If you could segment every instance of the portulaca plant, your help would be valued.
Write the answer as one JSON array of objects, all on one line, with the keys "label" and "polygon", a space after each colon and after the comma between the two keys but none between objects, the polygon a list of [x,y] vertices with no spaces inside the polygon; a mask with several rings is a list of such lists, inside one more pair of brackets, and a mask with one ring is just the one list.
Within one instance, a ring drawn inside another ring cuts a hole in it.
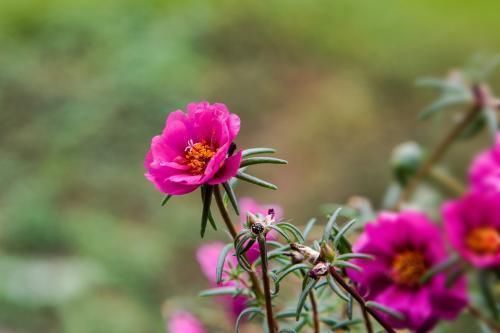
[{"label": "portulaca plant", "polygon": [[[413,332],[430,332],[441,321],[455,320],[462,312],[468,312],[477,319],[479,327],[485,332],[500,332],[497,280],[500,274],[500,136],[497,132],[500,103],[485,83],[485,70],[478,68],[462,72],[454,71],[444,80],[431,78],[420,80],[419,84],[435,87],[441,91],[440,98],[422,113],[422,118],[428,118],[451,106],[461,106],[456,122],[450,123],[440,142],[428,153],[415,143],[404,144],[395,149],[393,159],[395,179],[378,213],[366,199],[357,197],[334,209],[322,219],[313,218],[300,228],[290,222],[281,206],[274,204],[263,205],[250,198],[238,198],[236,184],[241,181],[274,190],[276,185],[251,175],[251,169],[258,164],[288,164],[284,159],[270,157],[276,150],[269,148],[239,149],[236,142],[241,120],[223,104],[202,102],[188,104],[186,112],[180,110],[170,113],[162,133],[154,137],[145,159],[146,178],[165,194],[162,206],[173,197],[199,191],[201,196],[199,230],[203,239],[209,225],[215,230],[225,229],[232,239],[227,244],[220,242],[205,243],[197,250],[197,261],[211,288],[200,292],[200,297],[212,297],[223,306],[237,333],[244,322],[260,322],[263,332],[329,332],[346,331],[375,332],[407,329]],[[437,165],[453,143],[479,133],[484,127],[491,133],[491,147],[478,154],[471,164],[465,185]],[[421,184],[429,179],[451,197],[441,204],[441,218],[432,220],[429,213],[419,207],[417,192]],[[202,333],[208,330],[193,313],[181,309],[170,316],[168,330],[173,333]]]}]

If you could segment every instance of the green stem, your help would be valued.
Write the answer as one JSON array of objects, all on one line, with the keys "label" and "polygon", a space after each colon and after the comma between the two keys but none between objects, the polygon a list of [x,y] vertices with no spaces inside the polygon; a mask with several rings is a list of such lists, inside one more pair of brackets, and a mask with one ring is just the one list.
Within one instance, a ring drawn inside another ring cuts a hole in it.
[{"label": "green stem", "polygon": [[[234,241],[237,235],[237,232],[233,224],[225,206],[223,200],[222,195],[220,189],[217,184],[214,188],[214,194],[215,198],[219,211],[226,226]],[[253,271],[248,273],[252,284],[252,288],[255,294],[257,299],[261,301],[264,297],[264,294],[261,288],[256,274]]]},{"label": "green stem", "polygon": [[389,324],[385,322],[385,320],[378,315],[372,308],[366,307],[364,298],[353,288],[346,283],[341,275],[336,271],[334,267],[330,267],[330,272],[331,276],[341,285],[344,290],[353,296],[353,297],[358,303],[362,309],[364,318],[365,318],[365,323],[367,327],[367,331],[370,332],[371,327],[371,323],[369,321],[367,314],[369,314],[389,333],[397,333]]},{"label": "green stem", "polygon": [[313,290],[311,290],[309,294],[311,304],[311,308],[313,316],[314,333],[320,333],[320,323],[319,319],[318,312],[317,304],[315,295]]},{"label": "green stem", "polygon": [[275,322],[273,314],[271,293],[270,284],[268,273],[268,267],[267,252],[265,236],[259,234],[258,240],[260,252],[261,259],[262,277],[264,286],[264,290],[266,311],[266,315],[269,332],[273,333],[277,332],[277,328],[275,326]]}]

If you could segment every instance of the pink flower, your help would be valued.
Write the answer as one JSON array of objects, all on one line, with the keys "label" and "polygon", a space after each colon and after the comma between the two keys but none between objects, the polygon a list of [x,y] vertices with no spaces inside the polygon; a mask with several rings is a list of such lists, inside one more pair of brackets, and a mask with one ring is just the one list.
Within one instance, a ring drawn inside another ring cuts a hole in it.
[{"label": "pink flower", "polygon": [[172,195],[182,195],[193,191],[203,184],[213,185],[222,183],[228,180],[236,174],[241,161],[241,152],[232,155],[231,146],[240,129],[240,120],[238,116],[230,113],[226,106],[220,103],[211,104],[205,102],[187,104],[187,114],[179,110],[170,113],[167,119],[165,127],[161,135],[153,137],[150,149],[146,156],[144,164],[147,171],[145,175],[161,192]]},{"label": "pink flower", "polygon": [[[216,279],[216,270],[218,258],[220,253],[224,247],[224,244],[220,242],[214,242],[212,243],[206,244],[199,247],[196,254],[198,262],[203,273],[212,287],[238,286],[239,283],[231,279],[228,273],[230,271],[238,265],[237,261],[232,252],[227,255],[221,283],[217,284]],[[226,308],[233,320],[235,320],[240,313],[246,308],[247,298],[244,296],[233,297],[228,295],[229,296],[221,296],[217,298]]]},{"label": "pink flower", "polygon": [[188,312],[178,311],[173,314],[170,319],[168,323],[168,331],[166,332],[173,333],[204,333],[206,332],[201,323],[197,318]]},{"label": "pink flower", "polygon": [[500,268],[500,193],[472,191],[460,199],[448,202],[443,205],[443,216],[445,223],[445,227],[448,238],[451,244],[463,258],[473,265],[480,268]]},{"label": "pink flower", "polygon": [[[275,216],[275,220],[278,221],[284,216],[282,207],[278,205],[270,204],[266,205],[262,205],[250,198],[245,197],[239,200],[239,204],[241,213],[240,216],[240,221],[242,225],[246,223],[246,218],[248,212],[255,214],[259,214],[263,216],[267,215],[269,209],[274,209]],[[259,246],[257,242],[251,246],[251,248],[245,253],[250,263],[252,263],[259,258],[260,254]],[[271,231],[267,236],[267,240],[276,240],[277,236],[275,232]]]},{"label": "pink flower", "polygon": [[371,254],[375,257],[374,261],[357,259],[352,262],[361,267],[364,271],[358,272],[348,268],[348,276],[358,284],[360,291],[365,293],[366,298],[391,308],[404,315],[404,321],[383,313],[380,314],[395,328],[407,328],[417,332],[427,332],[441,319],[451,320],[455,318],[467,303],[466,287],[464,278],[460,278],[451,289],[445,286],[446,276],[442,273],[436,275],[424,284],[420,283],[421,278],[429,268],[445,260],[447,256],[439,230],[424,214],[412,211],[406,211],[398,214],[386,212],[379,215],[376,221],[368,224],[365,230],[353,247],[354,252]]},{"label": "pink flower", "polygon": [[482,152],[477,155],[473,161],[469,170],[469,179],[472,189],[483,191],[487,191],[500,192],[500,134],[497,134],[494,146],[490,149]]}]

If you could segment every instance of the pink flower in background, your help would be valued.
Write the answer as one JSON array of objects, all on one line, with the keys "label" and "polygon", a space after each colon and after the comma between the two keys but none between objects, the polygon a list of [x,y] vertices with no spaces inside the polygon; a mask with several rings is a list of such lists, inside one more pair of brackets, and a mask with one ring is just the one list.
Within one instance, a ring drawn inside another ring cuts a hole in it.
[{"label": "pink flower in background", "polygon": [[404,321],[383,313],[379,313],[395,328],[407,328],[417,332],[427,332],[441,319],[451,320],[455,318],[467,303],[465,279],[461,277],[451,289],[445,286],[446,278],[443,273],[436,275],[424,284],[420,283],[421,278],[429,268],[443,261],[447,258],[440,231],[424,214],[412,211],[398,213],[381,213],[375,221],[367,224],[365,230],[353,247],[354,252],[372,254],[376,260],[354,260],[353,263],[363,268],[362,273],[348,268],[348,274],[351,279],[356,282],[360,291],[364,293],[367,299],[378,302],[399,312],[404,315]]},{"label": "pink flower in background", "polygon": [[146,156],[144,164],[147,171],[145,175],[161,192],[172,195],[182,195],[193,191],[203,184],[213,185],[223,183],[235,175],[241,162],[241,152],[232,155],[231,146],[240,129],[240,120],[238,116],[229,112],[226,106],[219,103],[211,104],[204,102],[187,104],[187,114],[180,110],[169,113],[163,133],[152,139],[151,147]]},{"label": "pink flower in background", "polygon": [[443,205],[443,215],[447,236],[451,244],[463,258],[473,265],[480,268],[500,268],[500,193],[482,193],[478,191],[474,191],[457,200],[449,201]]},{"label": "pink flower in background", "polygon": [[[274,209],[275,216],[275,220],[279,221],[284,215],[282,207],[278,205],[270,204],[262,205],[250,198],[244,198],[239,199],[240,215],[240,221],[243,225],[246,221],[247,213],[250,212],[254,214],[260,214],[264,216],[268,214],[268,209]],[[248,259],[251,264],[261,255],[257,241],[246,253]],[[271,231],[267,236],[267,240],[276,240],[277,236],[275,232]]]},{"label": "pink flower in background", "polygon": [[168,323],[168,328],[167,333],[204,333],[206,332],[201,323],[195,316],[188,312],[182,311],[178,311],[173,314],[170,319]]},{"label": "pink flower in background", "polygon": [[500,134],[497,134],[494,146],[492,148],[478,154],[473,161],[469,170],[469,179],[472,189],[482,191],[487,191],[500,192]]},{"label": "pink flower in background", "polygon": [[[236,286],[238,282],[231,280],[227,273],[229,271],[238,265],[236,258],[233,255],[234,252],[230,252],[227,256],[222,277],[223,281],[217,285],[216,278],[216,268],[219,255],[224,247],[224,244],[220,242],[214,242],[212,243],[206,244],[199,247],[196,254],[198,262],[203,273],[212,287],[217,287]],[[229,295],[227,296],[221,296],[217,299],[222,303],[223,303],[229,313],[234,321],[240,313],[246,308],[247,298],[244,296],[233,297]]]}]

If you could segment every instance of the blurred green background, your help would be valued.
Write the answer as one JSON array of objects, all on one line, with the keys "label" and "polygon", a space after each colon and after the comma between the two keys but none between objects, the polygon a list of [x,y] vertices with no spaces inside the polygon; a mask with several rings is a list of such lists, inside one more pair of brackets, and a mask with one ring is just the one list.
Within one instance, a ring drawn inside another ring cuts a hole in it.
[{"label": "blurred green background", "polygon": [[[425,144],[435,142],[447,125],[416,122],[417,112],[435,96],[414,86],[415,77],[446,74],[450,67],[461,66],[472,54],[497,52],[500,45],[500,2],[488,1],[319,1],[194,1],[0,0],[0,332],[136,333],[165,331],[162,315],[178,305],[193,310],[206,302],[195,299],[198,290],[207,286],[193,257],[199,241],[199,195],[172,199],[167,207],[160,207],[161,195],[143,178],[143,159],[152,136],[161,131],[167,113],[196,100],[222,101],[242,117],[242,129],[238,141],[239,147],[270,146],[279,149],[279,156],[290,161],[289,166],[255,167],[255,174],[275,182],[281,189],[275,192],[242,185],[238,194],[256,197],[260,202],[280,202],[297,225],[318,212],[319,205],[326,202],[344,202],[351,194],[363,194],[378,203],[391,176],[388,161],[393,145],[412,138]],[[447,157],[456,173],[461,176],[473,150],[486,144],[483,136],[453,150]],[[222,237],[210,230],[209,238]]]}]

